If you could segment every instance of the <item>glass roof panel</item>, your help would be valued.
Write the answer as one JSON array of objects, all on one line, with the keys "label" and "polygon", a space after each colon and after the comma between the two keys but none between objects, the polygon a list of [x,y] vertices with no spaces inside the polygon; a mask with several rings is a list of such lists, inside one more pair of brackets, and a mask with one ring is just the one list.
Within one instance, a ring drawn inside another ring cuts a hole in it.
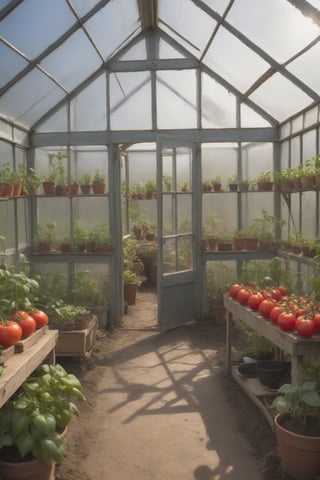
[{"label": "glass roof panel", "polygon": [[62,0],[56,0],[52,9],[52,0],[29,0],[22,2],[7,16],[0,22],[0,34],[14,46],[30,58],[34,58],[53,42],[75,22],[75,18],[67,4]]},{"label": "glass roof panel", "polygon": [[139,60],[146,59],[147,55],[146,50],[146,43],[144,39],[133,45],[128,51],[127,50],[124,54],[119,57],[120,60]]},{"label": "glass roof panel", "polygon": [[269,65],[250,49],[225,29],[220,28],[203,60],[204,63],[239,90],[243,92],[247,90],[252,83],[258,78],[268,69]]},{"label": "glass roof panel", "polygon": [[37,69],[33,70],[6,92],[0,99],[0,112],[12,119],[28,127],[32,126],[35,122],[63,97],[63,91],[58,87],[47,77]]},{"label": "glass roof panel", "polygon": [[11,0],[0,0],[0,11],[7,5],[9,4]]},{"label": "glass roof panel", "polygon": [[287,1],[261,0],[236,0],[233,5],[227,17],[227,21],[233,25],[251,40],[275,59],[282,63],[287,60],[296,53],[303,48],[319,35],[320,29],[310,19],[303,15],[300,11]]},{"label": "glass roof panel", "polygon": [[106,76],[104,74],[99,77],[71,101],[70,109],[71,125],[71,130],[80,131],[106,130]]},{"label": "glass roof panel", "polygon": [[236,107],[235,96],[233,95],[218,83],[207,75],[203,73],[202,82],[202,124],[203,128],[211,128],[236,127]]},{"label": "glass roof panel", "polygon": [[230,0],[203,0],[203,3],[207,4],[210,8],[222,16],[226,8],[230,2]]},{"label": "glass roof panel", "polygon": [[311,103],[312,99],[279,73],[277,73],[270,78],[260,86],[257,90],[253,92],[250,98],[278,120],[282,121],[309,105]]},{"label": "glass roof panel", "polygon": [[28,62],[4,44],[0,42],[0,56],[1,60],[0,79],[0,87],[2,87],[20,71],[28,64]]},{"label": "glass roof panel", "polygon": [[320,56],[320,45],[318,42],[316,45],[287,66],[287,69],[293,73],[306,84],[319,94],[320,94],[320,80],[319,69],[314,66],[318,64]]},{"label": "glass roof panel", "polygon": [[309,3],[319,10],[320,10],[320,7],[319,0],[308,0]]},{"label": "glass roof panel", "polygon": [[160,37],[159,46],[159,58],[162,59],[164,58],[168,59],[179,58],[185,58],[185,56],[172,46],[166,41],[161,38]]},{"label": "glass roof panel", "polygon": [[70,0],[70,2],[80,17],[84,16],[87,12],[91,10],[100,0]]},{"label": "glass roof panel", "polygon": [[47,120],[40,124],[40,127],[37,128],[37,131],[42,132],[62,132],[67,130],[67,106],[65,105],[56,112],[50,116]]},{"label": "glass roof panel", "polygon": [[[175,3],[170,0],[161,0],[159,7],[159,15],[160,21],[159,26],[182,45],[189,51],[199,59],[216,25],[216,21],[196,6],[193,2],[184,0],[175,0]],[[165,22],[168,26],[165,25],[161,22]]]},{"label": "glass roof panel", "polygon": [[101,62],[101,60],[97,53],[82,30],[78,30],[59,47],[49,55],[41,62],[41,66],[56,79],[68,90],[72,89],[80,83],[86,78],[95,70],[96,70]]},{"label": "glass roof panel", "polygon": [[241,127],[244,128],[265,127],[269,127],[270,123],[268,122],[251,108],[246,105],[247,104],[242,103],[241,106]]},{"label": "glass roof panel", "polygon": [[118,0],[116,1],[110,2],[89,20],[85,24],[89,33],[96,44],[103,57],[106,59],[113,53],[119,49],[128,37],[132,35],[137,29],[140,24],[138,10],[137,2],[122,0]]}]

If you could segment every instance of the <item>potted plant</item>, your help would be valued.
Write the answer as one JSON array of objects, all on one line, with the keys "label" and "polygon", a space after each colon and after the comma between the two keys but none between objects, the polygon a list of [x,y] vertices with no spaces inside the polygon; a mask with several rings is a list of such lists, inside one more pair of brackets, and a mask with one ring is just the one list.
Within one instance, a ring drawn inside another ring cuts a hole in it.
[{"label": "potted plant", "polygon": [[74,180],[73,182],[69,184],[69,194],[72,195],[78,195],[80,187],[80,185],[78,181]]},{"label": "potted plant", "polygon": [[172,185],[172,177],[168,175],[163,175],[162,180],[162,186],[163,190],[167,192],[171,191]]},{"label": "potted plant", "polygon": [[202,181],[202,192],[206,193],[207,192],[211,192],[212,190],[212,181],[209,179],[207,179]]},{"label": "potted plant", "polygon": [[106,224],[103,223],[98,225],[92,230],[92,238],[94,242],[94,251],[100,253],[101,253],[113,252],[112,239],[108,232],[108,228]]},{"label": "potted plant", "polygon": [[0,476],[9,480],[16,480],[20,478],[27,478],[31,480],[51,480],[54,475],[54,465],[61,462],[66,452],[65,437],[65,430],[73,414],[79,415],[79,411],[73,400],[84,400],[79,380],[73,375],[68,373],[61,365],[50,365],[44,364],[31,376],[23,383],[19,392],[15,395],[1,408],[0,417]]},{"label": "potted plant", "polygon": [[55,230],[56,224],[53,222],[48,222],[45,227],[38,225],[37,228],[37,232],[33,240],[33,248],[36,253],[47,253],[51,251],[55,247],[56,243],[56,234]]},{"label": "potted plant", "polygon": [[235,192],[238,190],[238,186],[239,182],[238,177],[237,175],[234,175],[228,178],[228,182],[229,190]]},{"label": "potted plant", "polygon": [[224,305],[223,295],[228,290],[234,279],[232,269],[226,262],[215,262],[212,268],[208,267],[206,271],[206,282],[208,298],[208,313],[213,318],[215,325],[224,324],[226,311]]},{"label": "potted plant", "polygon": [[259,174],[256,180],[256,183],[258,191],[272,191],[273,187],[273,176],[272,171],[268,170]]},{"label": "potted plant", "polygon": [[239,180],[239,191],[242,192],[247,192],[249,189],[251,182],[249,179],[241,178]]},{"label": "potted plant", "polygon": [[54,160],[56,156],[55,153],[48,153],[49,165],[49,167],[48,174],[43,177],[42,184],[43,190],[45,195],[54,195],[55,193],[55,187],[57,176],[56,166],[55,165]]},{"label": "potted plant", "polygon": [[82,194],[90,194],[91,184],[91,175],[87,173],[85,173],[81,175],[79,179],[80,189]]},{"label": "potted plant", "polygon": [[297,384],[283,384],[278,391],[278,395],[272,403],[271,407],[275,409],[277,413],[274,419],[275,430],[283,471],[295,480],[314,480],[320,472],[320,397],[317,382],[313,380],[299,380]]},{"label": "potted plant", "polygon": [[141,277],[131,270],[125,270],[123,273],[124,295],[124,299],[127,303],[129,305],[133,305],[136,303],[136,299],[137,289],[141,284]]},{"label": "potted plant", "polygon": [[56,195],[64,195],[66,194],[68,190],[68,186],[66,168],[64,164],[63,163],[63,159],[67,158],[67,154],[63,152],[58,152],[56,155],[57,160],[54,166],[54,168],[56,172],[56,182],[55,191]]},{"label": "potted plant", "polygon": [[213,190],[215,192],[220,192],[221,190],[222,185],[221,180],[221,176],[217,175],[219,176],[215,176],[212,180]]},{"label": "potted plant", "polygon": [[0,170],[0,181],[2,185],[2,196],[5,197],[12,197],[14,193],[14,186],[15,178],[13,170],[11,165],[9,162],[5,162],[2,166]]},{"label": "potted plant", "polygon": [[84,252],[86,251],[89,234],[88,229],[82,225],[79,219],[75,219],[74,223],[73,234],[73,242],[79,252]]},{"label": "potted plant", "polygon": [[28,195],[36,195],[38,189],[41,184],[41,179],[40,175],[31,167],[27,169],[26,175],[25,184],[23,184],[23,192],[27,194]]},{"label": "potted plant", "polygon": [[216,227],[219,223],[219,220],[217,215],[213,213],[211,213],[206,220],[206,225],[204,230],[205,232],[208,248],[208,250],[213,251],[216,249],[217,245],[217,240]]},{"label": "potted plant", "polygon": [[92,180],[92,190],[94,194],[103,194],[105,193],[106,183],[106,178],[105,174],[102,170],[98,169],[97,169],[94,174]]},{"label": "potted plant", "polygon": [[156,181],[152,180],[148,180],[145,184],[145,188],[146,198],[148,199],[152,199],[156,197],[157,188],[157,184]]}]

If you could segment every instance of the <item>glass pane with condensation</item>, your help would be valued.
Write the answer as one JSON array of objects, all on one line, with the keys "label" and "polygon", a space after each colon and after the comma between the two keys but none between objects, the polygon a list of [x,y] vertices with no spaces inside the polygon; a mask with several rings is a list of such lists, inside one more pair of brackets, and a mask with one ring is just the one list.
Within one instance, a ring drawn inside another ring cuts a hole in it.
[{"label": "glass pane with condensation", "polygon": [[103,74],[72,100],[70,106],[71,130],[77,131],[81,131],[106,130],[106,79],[105,74]]},{"label": "glass pane with condensation", "polygon": [[212,10],[221,15],[223,15],[226,9],[226,8],[230,2],[230,0],[203,0],[203,3],[207,4]]},{"label": "glass pane with condensation", "polygon": [[58,111],[54,113],[35,129],[39,132],[60,132],[67,131],[68,127],[67,120],[67,108],[68,107],[64,106],[63,107],[58,110]]},{"label": "glass pane with condensation", "polygon": [[260,115],[251,108],[246,105],[247,104],[242,103],[241,106],[241,127],[248,128],[265,127],[270,126],[270,123],[266,120]]},{"label": "glass pane with condensation", "polygon": [[215,72],[241,92],[245,92],[269,67],[267,63],[224,28],[220,28],[203,61]]},{"label": "glass pane with condensation", "polygon": [[129,37],[136,33],[140,25],[137,2],[122,0],[116,0],[118,1],[109,2],[95,15],[85,23],[86,28],[101,54],[105,59],[109,57],[127,42]]},{"label": "glass pane with condensation", "polygon": [[288,1],[262,0],[236,0],[233,5],[227,17],[227,21],[229,22],[272,57],[278,61],[283,62],[298,52],[319,35],[319,28]]},{"label": "glass pane with condensation", "polygon": [[265,82],[256,90],[252,94],[249,98],[259,105],[279,121],[284,121],[285,119],[311,104],[312,99],[283,76],[280,74],[275,74]]},{"label": "glass pane with condensation", "polygon": [[84,33],[80,30],[78,30],[59,47],[55,50],[41,62],[41,66],[57,80],[65,89],[69,91],[79,84],[98,68],[101,63],[101,59]]},{"label": "glass pane with condensation", "polygon": [[0,76],[0,87],[3,87],[6,83],[17,75],[22,69],[28,65],[28,62],[22,57],[4,44],[0,42],[0,57],[1,61]]},{"label": "glass pane with condensation", "polygon": [[122,61],[125,60],[139,60],[146,59],[147,56],[146,51],[146,43],[145,39],[143,39],[135,44],[127,51],[122,55],[118,59]]},{"label": "glass pane with condensation", "polygon": [[174,128],[195,128],[197,124],[196,89],[196,73],[192,70],[184,71],[161,71],[157,72],[157,99],[158,127],[171,129]]},{"label": "glass pane with condensation", "polygon": [[70,2],[80,17],[81,17],[87,13],[98,3],[99,3],[99,0],[70,0]]},{"label": "glass pane with condensation", "polygon": [[14,46],[29,57],[34,58],[47,48],[48,46],[59,38],[61,34],[68,30],[76,20],[66,2],[59,0],[54,2],[54,8],[51,0],[30,0],[22,2],[7,16],[0,22],[0,34]]},{"label": "glass pane with condensation", "polygon": [[1,113],[29,128],[63,97],[63,91],[48,78],[37,69],[34,69],[7,91],[0,99],[0,109]]},{"label": "glass pane with condensation", "polygon": [[203,128],[211,128],[236,127],[236,107],[235,96],[228,91],[216,81],[205,74],[203,74],[202,79],[202,124]]},{"label": "glass pane with condensation", "polygon": [[[320,78],[319,69],[314,66],[318,64],[320,56],[320,45],[318,42],[314,47],[307,51],[287,66],[287,69],[293,73],[301,80],[311,88],[319,95],[320,93]],[[320,28],[319,33],[320,35]]]},{"label": "glass pane with condensation", "polygon": [[151,77],[149,72],[129,72],[127,73],[119,73],[110,75],[110,99],[111,121],[111,129],[119,130],[134,129],[150,129],[152,125],[151,118]]},{"label": "glass pane with condensation", "polygon": [[161,0],[159,7],[159,23],[161,28],[181,44],[194,55],[199,58],[204,50],[217,23],[216,21],[192,2],[184,0],[175,0],[175,3],[170,0]]}]

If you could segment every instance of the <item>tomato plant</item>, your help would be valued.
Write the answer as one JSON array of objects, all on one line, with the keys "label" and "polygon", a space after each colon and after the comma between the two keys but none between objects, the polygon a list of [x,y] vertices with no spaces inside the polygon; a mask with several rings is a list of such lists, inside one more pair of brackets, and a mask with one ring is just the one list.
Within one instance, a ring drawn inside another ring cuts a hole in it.
[{"label": "tomato plant", "polygon": [[22,335],[22,329],[20,325],[16,322],[12,320],[10,320],[5,323],[0,323],[0,345],[1,345],[5,348],[7,348],[15,344],[21,339]]},{"label": "tomato plant", "polygon": [[22,335],[23,337],[27,337],[31,335],[36,329],[36,323],[35,321],[27,312],[23,311],[17,311],[12,315],[12,319],[17,322],[20,326],[22,330]]},{"label": "tomato plant", "polygon": [[296,321],[295,326],[296,331],[303,337],[308,338],[310,338],[316,332],[317,328],[317,327],[316,323],[312,317],[308,316],[299,316]]},{"label": "tomato plant", "polygon": [[278,324],[281,329],[286,331],[290,331],[294,329],[295,328],[296,318],[295,314],[291,312],[284,311],[278,316],[277,321]]},{"label": "tomato plant", "polygon": [[34,320],[35,320],[37,329],[41,328],[47,325],[48,323],[48,315],[43,311],[39,310],[35,310],[31,312],[31,315]]},{"label": "tomato plant", "polygon": [[276,304],[275,300],[271,299],[265,299],[260,303],[259,307],[259,311],[261,314],[263,316],[267,318],[268,318],[272,310],[275,306]]}]

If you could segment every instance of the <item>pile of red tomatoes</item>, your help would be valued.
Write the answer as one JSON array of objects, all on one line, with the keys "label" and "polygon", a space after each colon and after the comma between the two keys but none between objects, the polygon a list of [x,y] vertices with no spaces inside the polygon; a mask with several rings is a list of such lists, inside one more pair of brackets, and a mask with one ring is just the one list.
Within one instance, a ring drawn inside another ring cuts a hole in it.
[{"label": "pile of red tomatoes", "polygon": [[283,331],[295,331],[304,338],[311,338],[315,333],[320,332],[320,305],[313,302],[311,298],[290,294],[285,286],[260,288],[237,284],[233,284],[229,290],[229,295],[241,304],[250,308],[254,311],[258,312],[264,317],[270,319],[273,323],[278,325]]},{"label": "pile of red tomatoes", "polygon": [[18,311],[14,312],[9,320],[4,321],[0,323],[0,345],[5,348],[7,348],[14,345],[22,339],[27,337],[36,331],[35,330],[43,327],[48,324],[48,315],[44,312],[40,310],[35,310],[29,313],[22,311]]}]

